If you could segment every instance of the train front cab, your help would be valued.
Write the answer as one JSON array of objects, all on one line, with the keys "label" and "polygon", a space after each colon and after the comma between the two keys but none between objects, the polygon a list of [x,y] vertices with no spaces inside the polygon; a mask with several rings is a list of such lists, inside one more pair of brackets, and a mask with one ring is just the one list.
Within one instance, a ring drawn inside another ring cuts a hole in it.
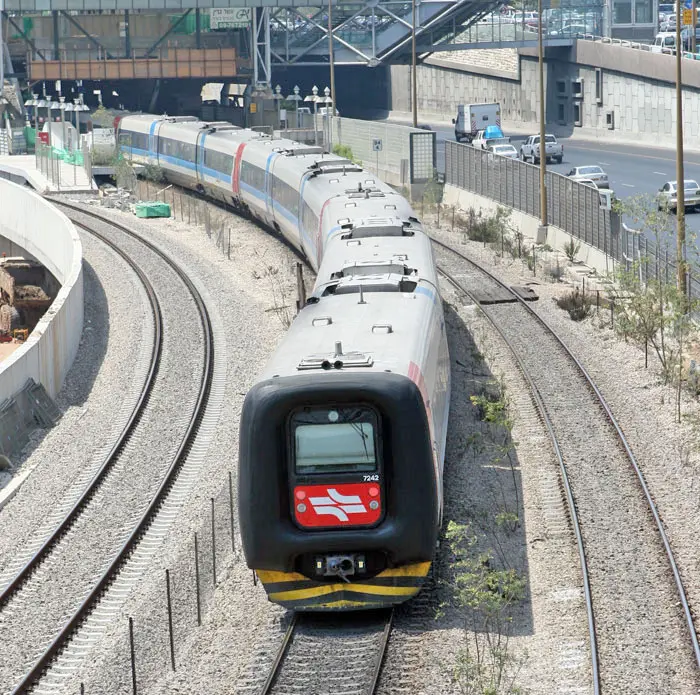
[{"label": "train front cab", "polygon": [[255,570],[272,601],[294,610],[353,610],[392,605],[408,600],[420,590],[429,571],[436,543],[439,516],[436,474],[427,417],[420,392],[411,379],[392,373],[334,371],[268,379],[257,384],[247,395],[242,414],[239,466],[239,501],[241,532],[248,566]]}]

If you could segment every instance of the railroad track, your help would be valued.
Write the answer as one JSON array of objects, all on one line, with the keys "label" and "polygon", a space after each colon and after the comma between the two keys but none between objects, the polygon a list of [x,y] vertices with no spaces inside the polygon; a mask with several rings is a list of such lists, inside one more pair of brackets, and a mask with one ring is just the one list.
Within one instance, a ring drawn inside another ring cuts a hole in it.
[{"label": "railroad track", "polygon": [[[101,600],[109,589],[119,590],[121,597],[133,587],[147,567],[154,548],[163,538],[184,499],[184,488],[191,488],[196,472],[182,467],[196,449],[193,458],[204,458],[196,436],[209,427],[205,411],[215,379],[214,333],[208,310],[200,292],[184,270],[155,245],[122,225],[79,207],[52,200],[74,217],[88,218],[92,222],[74,220],[75,224],[98,238],[124,259],[137,275],[147,294],[155,329],[147,376],[136,404],[125,426],[96,473],[76,502],[50,535],[3,587],[0,596],[0,627],[13,618],[22,620],[22,591],[31,587],[33,579],[47,559],[70,544],[70,531],[101,494],[101,489],[114,469],[119,467],[121,455],[138,429],[153,393],[163,355],[163,316],[156,292],[141,268],[116,244],[96,228],[97,224],[110,226],[144,245],[166,263],[185,286],[197,310],[203,345],[202,369],[194,405],[177,448],[145,510],[139,512],[137,521],[129,530],[126,539],[80,603],[73,608],[61,627],[19,681],[11,686],[13,695],[28,692],[58,692],[66,676],[66,670],[53,679],[49,670],[79,628],[81,637],[72,646],[71,664],[75,665],[102,633],[105,623],[119,612],[119,602]],[[102,628],[95,629],[95,622]]]},{"label": "railroad track", "polygon": [[329,614],[297,613],[293,614],[266,680],[257,695],[288,695],[292,693],[343,693],[347,695],[372,695],[376,692],[393,623],[393,609],[349,614]]},{"label": "railroad track", "polygon": [[[470,257],[434,238],[439,272],[459,291],[480,307],[514,355],[524,377],[530,387],[558,461],[580,557],[589,636],[591,674],[594,693],[696,692],[700,662],[698,638],[683,584],[665,529],[644,477],[623,432],[594,381],[564,342],[517,293]],[[504,303],[480,304],[485,288],[492,294],[500,293]]]}]

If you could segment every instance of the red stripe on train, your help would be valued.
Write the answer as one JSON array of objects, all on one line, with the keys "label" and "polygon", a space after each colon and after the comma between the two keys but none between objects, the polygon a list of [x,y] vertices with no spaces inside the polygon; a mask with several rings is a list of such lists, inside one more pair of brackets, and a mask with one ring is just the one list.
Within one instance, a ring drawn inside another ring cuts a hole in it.
[{"label": "red stripe on train", "polygon": [[238,195],[240,192],[240,171],[242,155],[244,149],[247,143],[241,143],[238,147],[236,152],[233,172],[232,181],[232,190],[235,195]]}]

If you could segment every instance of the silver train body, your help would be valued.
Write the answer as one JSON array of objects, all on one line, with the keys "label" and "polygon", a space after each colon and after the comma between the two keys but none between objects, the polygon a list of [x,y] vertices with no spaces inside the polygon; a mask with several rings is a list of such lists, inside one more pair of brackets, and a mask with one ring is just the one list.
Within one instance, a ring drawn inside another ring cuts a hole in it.
[{"label": "silver train body", "polygon": [[161,168],[169,180],[226,203],[275,230],[303,255],[318,275],[312,294],[246,399],[241,420],[239,463],[239,516],[246,560],[263,582],[271,600],[297,610],[344,610],[396,604],[418,592],[429,570],[442,515],[443,468],[450,393],[450,367],[442,305],[430,241],[407,200],[358,165],[317,148],[220,123],[206,123],[192,119],[140,115],[124,117],[119,124],[118,143],[125,157]]}]

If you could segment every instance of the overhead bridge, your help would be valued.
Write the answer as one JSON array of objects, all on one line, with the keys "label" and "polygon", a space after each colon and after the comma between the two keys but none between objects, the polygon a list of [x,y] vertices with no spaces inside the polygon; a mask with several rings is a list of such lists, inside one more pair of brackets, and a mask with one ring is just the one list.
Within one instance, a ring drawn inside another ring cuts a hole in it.
[{"label": "overhead bridge", "polygon": [[[328,4],[320,0],[201,0],[218,6],[211,10],[191,6],[200,0],[5,0],[5,15],[16,56],[27,57],[26,72],[31,80],[75,79],[98,80],[197,78],[208,80],[250,81],[259,86],[269,86],[274,66],[309,66],[329,63],[329,29]],[[514,22],[498,13],[499,0],[416,0],[416,34],[418,54],[479,48],[535,46],[538,29],[522,17]],[[361,2],[333,2],[329,27],[333,37],[334,62],[338,65],[364,65],[369,67],[410,61],[413,20],[413,4],[405,0],[365,0]],[[544,44],[555,46],[570,45],[579,32],[599,33],[603,8],[589,4],[582,8],[568,7],[547,20]],[[216,21],[216,13],[227,13],[236,20],[229,23]]]}]

